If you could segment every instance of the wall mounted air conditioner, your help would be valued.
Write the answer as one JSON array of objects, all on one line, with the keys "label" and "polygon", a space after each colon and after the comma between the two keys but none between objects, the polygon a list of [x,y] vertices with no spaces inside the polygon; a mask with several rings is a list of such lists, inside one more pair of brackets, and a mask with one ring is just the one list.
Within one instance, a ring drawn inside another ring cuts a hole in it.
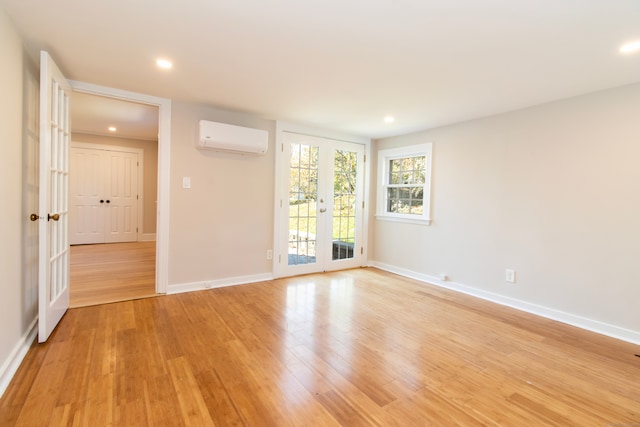
[{"label": "wall mounted air conditioner", "polygon": [[260,154],[266,154],[268,147],[268,131],[250,128],[203,120],[199,121],[198,148],[222,151],[230,151],[239,153]]}]

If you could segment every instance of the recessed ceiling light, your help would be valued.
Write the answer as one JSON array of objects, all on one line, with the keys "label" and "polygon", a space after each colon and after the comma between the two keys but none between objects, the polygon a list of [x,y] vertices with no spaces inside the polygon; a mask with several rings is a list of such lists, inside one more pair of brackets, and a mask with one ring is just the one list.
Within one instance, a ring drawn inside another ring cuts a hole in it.
[{"label": "recessed ceiling light", "polygon": [[112,126],[111,126],[107,129],[111,132],[115,132],[117,129],[116,127]]},{"label": "recessed ceiling light", "polygon": [[168,69],[172,68],[172,64],[169,60],[165,59],[158,59],[156,62],[156,63],[159,67],[164,69]]},{"label": "recessed ceiling light", "polygon": [[384,122],[387,123],[393,123],[395,120],[396,119],[392,116],[387,116],[384,118]]},{"label": "recessed ceiling light", "polygon": [[636,40],[634,41],[623,44],[618,51],[623,54],[629,54],[634,53],[640,51],[640,40]]}]

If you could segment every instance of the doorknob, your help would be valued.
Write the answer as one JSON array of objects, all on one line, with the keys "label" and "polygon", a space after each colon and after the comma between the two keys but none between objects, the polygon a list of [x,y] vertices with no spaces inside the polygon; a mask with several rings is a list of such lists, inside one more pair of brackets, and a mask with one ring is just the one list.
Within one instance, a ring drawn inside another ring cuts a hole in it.
[{"label": "doorknob", "polygon": [[110,203],[110,200],[106,200],[106,203]]},{"label": "doorknob", "polygon": [[30,220],[33,221],[37,221],[40,217],[36,214],[31,214],[30,216]]},{"label": "doorknob", "polygon": [[321,208],[318,210],[322,213],[326,212],[326,208]]},{"label": "doorknob", "polygon": [[57,221],[59,220],[60,216],[58,213],[56,213],[52,215],[50,214],[47,215],[47,219],[48,221],[52,220]]},{"label": "doorknob", "polygon": [[104,200],[100,199],[102,200],[98,201],[102,204],[103,202],[104,204]]}]

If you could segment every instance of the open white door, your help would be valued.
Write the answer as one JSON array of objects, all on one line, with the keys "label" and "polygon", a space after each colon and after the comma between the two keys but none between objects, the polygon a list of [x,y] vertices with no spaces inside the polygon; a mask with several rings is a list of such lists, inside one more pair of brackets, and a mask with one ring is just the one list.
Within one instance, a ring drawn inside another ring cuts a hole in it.
[{"label": "open white door", "polygon": [[69,97],[71,87],[47,52],[41,51],[40,97],[40,140],[39,217],[40,222],[39,237],[39,342],[46,341],[68,308],[69,304],[69,250],[68,227],[68,182],[70,129],[69,116]]}]

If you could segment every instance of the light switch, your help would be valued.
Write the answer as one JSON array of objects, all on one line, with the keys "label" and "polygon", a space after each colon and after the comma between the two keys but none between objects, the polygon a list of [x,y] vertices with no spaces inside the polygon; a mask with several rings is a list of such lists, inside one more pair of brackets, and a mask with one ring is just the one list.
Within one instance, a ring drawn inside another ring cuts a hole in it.
[{"label": "light switch", "polygon": [[191,188],[191,178],[189,177],[183,177],[183,182],[182,184],[184,189],[188,189]]}]

